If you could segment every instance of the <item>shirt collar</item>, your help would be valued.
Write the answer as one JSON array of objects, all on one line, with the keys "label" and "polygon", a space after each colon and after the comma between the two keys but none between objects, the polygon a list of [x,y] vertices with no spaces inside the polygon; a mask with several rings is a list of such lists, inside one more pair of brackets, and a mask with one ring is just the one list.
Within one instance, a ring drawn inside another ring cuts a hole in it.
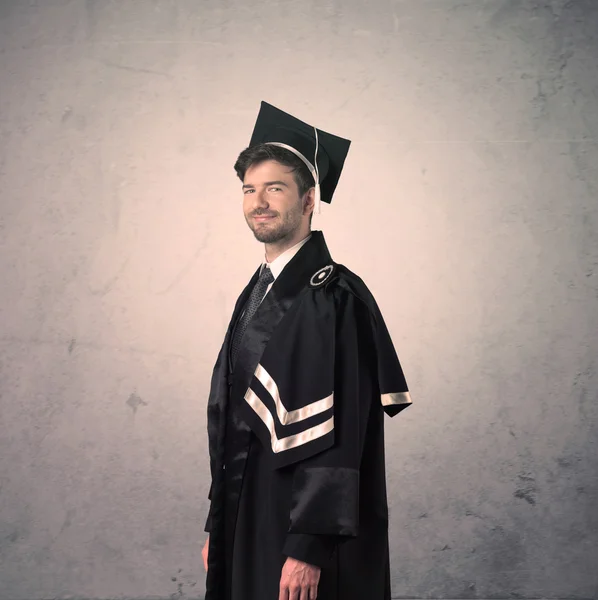
[{"label": "shirt collar", "polygon": [[273,261],[269,263],[265,260],[261,268],[262,270],[266,264],[270,269],[275,280],[278,277],[284,268],[301,248],[311,237],[311,232],[307,237],[302,240],[292,247],[286,250]]}]

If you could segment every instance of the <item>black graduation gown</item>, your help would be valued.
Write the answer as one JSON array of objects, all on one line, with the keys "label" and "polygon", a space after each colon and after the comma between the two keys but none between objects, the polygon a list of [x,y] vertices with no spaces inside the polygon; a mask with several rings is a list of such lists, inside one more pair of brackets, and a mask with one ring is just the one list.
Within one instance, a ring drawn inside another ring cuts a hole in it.
[{"label": "black graduation gown", "polygon": [[345,267],[332,261],[321,232],[316,232],[285,267],[249,323],[233,371],[230,364],[229,347],[234,325],[259,274],[259,268],[238,300],[213,373],[208,408],[208,429],[212,482],[210,492],[211,506],[205,530],[211,532],[205,600],[277,600],[281,569],[288,556],[322,567],[318,595],[319,600],[390,600],[390,581],[383,413],[393,416],[412,403],[403,372],[378,306],[363,281]]}]

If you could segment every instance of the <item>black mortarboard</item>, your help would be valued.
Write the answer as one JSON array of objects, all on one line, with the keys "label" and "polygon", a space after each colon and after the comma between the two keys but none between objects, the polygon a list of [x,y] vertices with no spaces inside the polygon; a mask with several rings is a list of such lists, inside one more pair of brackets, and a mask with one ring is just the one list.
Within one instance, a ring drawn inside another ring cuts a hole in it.
[{"label": "black mortarboard", "polygon": [[[314,177],[316,188],[316,212],[319,212],[319,199],[330,204],[340,176],[350,145],[350,141],[313,127],[263,101],[262,101],[249,146],[250,147],[263,143],[268,143],[278,145],[291,151],[303,160]],[[315,156],[318,162],[313,162]]]}]

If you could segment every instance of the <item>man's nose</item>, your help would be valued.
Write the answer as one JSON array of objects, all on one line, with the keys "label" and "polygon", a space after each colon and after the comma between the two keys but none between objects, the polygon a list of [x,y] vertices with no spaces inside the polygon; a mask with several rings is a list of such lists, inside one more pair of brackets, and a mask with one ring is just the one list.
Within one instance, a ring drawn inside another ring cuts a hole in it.
[{"label": "man's nose", "polygon": [[253,195],[254,207],[257,208],[267,207],[268,205],[266,194],[264,190],[259,191],[257,189]]}]

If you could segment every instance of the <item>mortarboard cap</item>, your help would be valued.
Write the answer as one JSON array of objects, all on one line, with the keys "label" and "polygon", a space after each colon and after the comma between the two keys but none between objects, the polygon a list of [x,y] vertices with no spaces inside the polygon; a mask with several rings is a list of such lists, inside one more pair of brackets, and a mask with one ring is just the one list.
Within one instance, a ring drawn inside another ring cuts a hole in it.
[{"label": "mortarboard cap", "polygon": [[264,143],[276,145],[287,149],[299,157],[306,165],[314,177],[316,189],[316,212],[319,212],[319,200],[330,204],[340,176],[351,142],[347,140],[311,126],[267,103],[262,101],[249,146],[250,147]]}]

